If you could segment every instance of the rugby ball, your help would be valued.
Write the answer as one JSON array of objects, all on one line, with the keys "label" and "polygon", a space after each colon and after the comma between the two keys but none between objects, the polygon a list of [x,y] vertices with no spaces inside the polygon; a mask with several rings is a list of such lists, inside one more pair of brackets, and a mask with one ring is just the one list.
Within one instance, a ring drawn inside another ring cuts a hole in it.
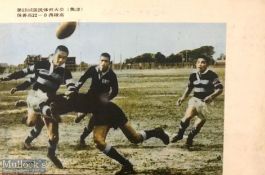
[{"label": "rugby ball", "polygon": [[77,22],[72,21],[70,22],[64,22],[59,25],[56,31],[56,37],[59,39],[64,39],[72,35],[76,28]]}]

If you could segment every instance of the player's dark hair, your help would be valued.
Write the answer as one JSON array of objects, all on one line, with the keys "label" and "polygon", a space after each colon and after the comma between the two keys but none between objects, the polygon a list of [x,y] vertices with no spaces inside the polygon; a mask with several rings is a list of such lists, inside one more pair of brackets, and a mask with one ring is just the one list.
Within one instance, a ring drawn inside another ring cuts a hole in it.
[{"label": "player's dark hair", "polygon": [[108,58],[110,61],[110,54],[108,53],[102,53],[101,56]]},{"label": "player's dark hair", "polygon": [[67,47],[63,45],[59,45],[59,47],[58,45],[55,51],[56,53],[57,51],[58,50],[68,53],[67,54],[68,56],[69,52],[69,51]]},{"label": "player's dark hair", "polygon": [[199,55],[196,60],[200,58],[203,58],[206,62],[209,66],[210,61],[210,58],[207,56],[203,55]]}]

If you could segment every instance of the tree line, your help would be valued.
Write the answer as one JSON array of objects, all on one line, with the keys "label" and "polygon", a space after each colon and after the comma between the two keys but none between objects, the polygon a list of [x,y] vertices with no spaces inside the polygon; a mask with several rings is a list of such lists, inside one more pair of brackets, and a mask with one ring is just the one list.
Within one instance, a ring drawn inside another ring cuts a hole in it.
[{"label": "tree line", "polygon": [[135,57],[126,59],[125,62],[126,64],[141,63],[156,63],[161,64],[174,63],[193,62],[198,56],[203,55],[209,58],[210,62],[210,64],[214,64],[215,60],[213,58],[213,54],[215,53],[214,48],[213,46],[202,46],[202,47],[191,50],[183,50],[178,53],[174,54],[173,53],[168,56],[166,56],[160,52],[154,53],[156,54],[150,53],[145,53],[141,55],[139,55]]},{"label": "tree line", "polygon": [[[199,56],[203,55],[209,58],[210,62],[210,64],[214,64],[216,62],[213,58],[213,54],[215,53],[214,48],[213,46],[204,46],[191,50],[183,50],[175,54],[173,53],[168,56],[166,56],[160,52],[155,53],[146,53],[136,56],[132,58],[127,58],[122,64],[123,66],[141,63],[157,66],[158,65],[171,65],[176,64],[180,65],[185,63],[186,64],[193,64],[195,59]],[[26,65],[24,64],[20,64],[16,66],[8,66],[8,67],[0,65],[0,74],[4,73],[7,68],[8,72],[12,72],[18,69],[23,69]],[[79,65],[75,65],[75,71],[83,71],[87,69],[90,65],[82,61]],[[226,56],[225,54],[221,54],[216,60],[221,60],[221,59],[225,60]],[[119,68],[120,66],[120,62],[118,66]]]}]

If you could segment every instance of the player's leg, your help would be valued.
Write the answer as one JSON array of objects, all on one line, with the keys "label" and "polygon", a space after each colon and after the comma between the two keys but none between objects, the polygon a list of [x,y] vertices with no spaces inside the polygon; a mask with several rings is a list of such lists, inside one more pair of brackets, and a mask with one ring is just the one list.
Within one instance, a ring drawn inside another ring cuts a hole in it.
[{"label": "player's leg", "polygon": [[184,136],[185,130],[186,130],[190,123],[190,121],[193,117],[197,115],[197,111],[195,107],[191,105],[189,105],[186,110],[184,117],[181,119],[178,132],[177,133],[172,139],[171,142],[174,143],[178,141],[183,139],[183,134]]},{"label": "player's leg", "polygon": [[47,157],[53,162],[56,167],[62,169],[63,167],[62,163],[61,162],[57,157],[55,154],[57,146],[59,139],[59,125],[56,121],[49,118],[44,118],[44,121],[47,128],[48,136],[49,140],[48,141],[49,143],[48,148],[48,152]]},{"label": "player's leg", "polygon": [[143,142],[143,141],[153,137],[158,138],[162,140],[165,145],[169,144],[169,137],[164,131],[162,128],[157,128],[150,130],[145,130],[139,133],[137,133],[135,129],[131,126],[129,122],[128,122],[121,126],[120,127],[120,128],[124,134],[128,139],[131,142],[136,144],[139,143]]},{"label": "player's leg", "polygon": [[[128,139],[133,143],[139,143],[143,141],[152,137],[158,138],[162,140],[164,144],[168,144],[169,142],[169,137],[164,131],[162,128],[157,128],[150,130],[146,130],[140,133],[137,133],[134,128],[130,125],[126,116],[122,109],[117,105],[114,103],[110,102],[110,103],[105,104],[104,109],[105,107],[105,111],[101,114],[104,116],[105,114],[105,120],[102,120],[102,122],[107,121],[108,124],[114,128],[120,128]],[[98,122],[101,117],[101,115],[100,115],[96,117]]]},{"label": "player's leg", "polygon": [[35,125],[39,119],[39,113],[36,113],[32,108],[28,108],[28,113],[27,115],[25,124],[30,127],[35,126]]},{"label": "player's leg", "polygon": [[74,123],[79,123],[80,121],[84,119],[84,117],[88,114],[86,113],[77,113],[77,115],[74,121],[76,122]]},{"label": "player's leg", "polygon": [[44,125],[44,123],[40,115],[39,115],[35,125],[34,127],[30,132],[30,133],[25,140],[24,144],[24,148],[27,149],[31,149],[32,147],[31,143],[34,139],[38,137],[41,132],[42,129]]},{"label": "player's leg", "polygon": [[94,125],[94,116],[92,116],[89,121],[88,125],[85,127],[83,132],[80,137],[80,144],[81,146],[85,146],[86,145],[85,142],[86,136],[87,138],[89,134],[93,131]]},{"label": "player's leg", "polygon": [[119,153],[118,154],[117,150],[110,145],[105,142],[106,137],[110,128],[110,126],[106,125],[98,125],[93,128],[94,137],[94,141],[96,145],[97,148],[104,153],[104,154],[120,163],[122,165],[122,169],[115,174],[118,174],[132,173],[134,172],[133,167],[133,165],[124,157]]},{"label": "player's leg", "polygon": [[206,121],[205,117],[202,115],[198,115],[200,116],[196,116],[196,119],[192,128],[188,135],[188,137],[186,143],[187,148],[190,148],[192,146],[193,142],[193,138],[198,134],[205,123]]}]

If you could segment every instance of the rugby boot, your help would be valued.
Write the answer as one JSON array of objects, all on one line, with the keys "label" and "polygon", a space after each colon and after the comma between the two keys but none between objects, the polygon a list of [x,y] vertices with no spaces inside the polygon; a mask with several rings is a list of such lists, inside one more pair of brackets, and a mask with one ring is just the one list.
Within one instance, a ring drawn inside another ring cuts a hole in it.
[{"label": "rugby boot", "polygon": [[168,134],[166,134],[164,130],[161,128],[157,128],[153,131],[155,131],[154,137],[161,139],[165,145],[168,145],[170,140]]},{"label": "rugby boot", "polygon": [[85,147],[86,145],[86,143],[84,139],[80,138],[79,144],[81,147]]},{"label": "rugby boot", "polygon": [[58,156],[56,156],[52,154],[49,154],[48,152],[47,156],[57,168],[62,169],[64,168],[61,162],[57,157]]},{"label": "rugby boot", "polygon": [[26,140],[23,144],[23,148],[27,150],[29,150],[33,149],[33,147],[30,142],[29,144]]},{"label": "rugby boot", "polygon": [[186,147],[189,151],[190,150],[193,144],[193,138],[192,137],[188,137],[186,141]]},{"label": "rugby boot", "polygon": [[177,134],[172,138],[171,143],[174,143],[178,141],[183,139],[183,134],[177,133],[179,134]]},{"label": "rugby boot", "polygon": [[187,127],[189,126],[189,121],[187,120],[186,122],[182,122],[181,120],[178,133],[172,138],[171,143],[174,143],[178,141],[183,139],[183,136]]},{"label": "rugby boot", "polygon": [[201,128],[197,128],[199,127],[195,128],[192,128],[188,135],[188,137],[186,141],[186,145],[187,149],[190,149],[192,147],[193,143],[193,139],[199,132]]},{"label": "rugby boot", "polygon": [[136,173],[134,169],[133,170],[133,165],[131,163],[127,163],[129,164],[123,165],[121,169],[114,174],[117,175],[122,175],[135,174]]}]

